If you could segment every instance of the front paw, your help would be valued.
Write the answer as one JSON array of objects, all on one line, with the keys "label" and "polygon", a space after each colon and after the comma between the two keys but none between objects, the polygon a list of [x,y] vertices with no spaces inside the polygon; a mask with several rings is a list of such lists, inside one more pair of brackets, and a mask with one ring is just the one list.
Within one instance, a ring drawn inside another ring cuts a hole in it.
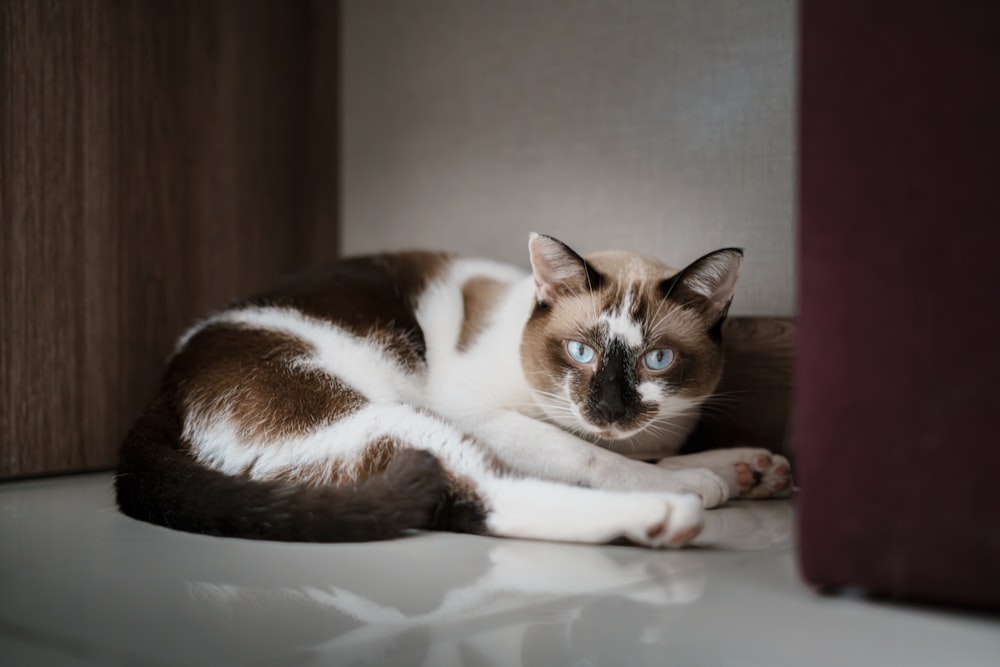
[{"label": "front paw", "polygon": [[738,498],[757,499],[778,498],[790,496],[793,488],[790,464],[785,457],[763,450],[746,449],[748,450],[734,450],[742,453],[741,459],[734,464],[735,482]]},{"label": "front paw", "polygon": [[697,495],[700,499],[704,508],[709,509],[723,505],[730,497],[730,486],[724,478],[707,468],[692,468],[688,469],[673,470],[669,473],[676,484],[675,491]]}]

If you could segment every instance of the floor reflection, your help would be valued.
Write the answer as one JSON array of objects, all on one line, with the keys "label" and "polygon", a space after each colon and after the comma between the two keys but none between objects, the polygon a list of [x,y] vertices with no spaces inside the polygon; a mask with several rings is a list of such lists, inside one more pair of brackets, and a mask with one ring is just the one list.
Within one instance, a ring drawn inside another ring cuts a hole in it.
[{"label": "floor reflection", "polygon": [[[792,507],[789,501],[743,502],[708,512],[704,532],[693,549],[658,551],[622,546],[592,546],[482,538],[439,533],[380,543],[317,545],[258,542],[191,535],[128,519],[115,511],[107,475],[9,485],[0,500],[0,619],[7,628],[96,664],[245,665],[542,665],[546,666],[608,664],[663,665],[682,650],[686,638],[738,605],[722,563],[732,563],[732,551],[757,549],[762,560],[789,540]],[[691,639],[699,656],[706,647]]]},{"label": "floor reflection", "polygon": [[[471,583],[446,591],[437,607],[420,614],[406,614],[398,606],[377,602],[365,593],[365,581],[353,586],[338,585],[260,590],[202,582],[189,584],[191,599],[214,617],[232,620],[248,611],[254,616],[264,609],[276,609],[287,615],[291,606],[298,606],[297,616],[335,613],[355,621],[356,626],[309,649],[318,662],[336,657],[338,665],[400,664],[467,664],[470,655],[483,657],[485,664],[521,665],[522,644],[529,635],[561,643],[561,654],[570,649],[568,642],[589,616],[588,607],[595,604],[618,606],[624,625],[635,628],[635,640],[652,637],[656,627],[646,627],[650,608],[689,603],[701,598],[706,576],[699,556],[686,552],[658,552],[653,559],[648,552],[634,548],[603,548],[498,539],[489,551],[486,569]],[[406,576],[421,577],[422,563],[409,563]],[[626,616],[631,613],[637,620],[632,624]]]},{"label": "floor reflection", "polygon": [[[707,583],[701,550],[654,552],[632,547],[599,547],[507,540],[482,540],[488,547],[478,572],[456,577],[442,576],[461,555],[428,560],[412,558],[412,549],[402,548],[391,572],[379,572],[376,565],[346,578],[341,570],[334,584],[258,589],[200,581],[187,585],[191,600],[211,617],[239,623],[239,616],[271,609],[288,619],[290,611],[302,618],[327,617],[331,632],[308,647],[300,645],[294,653],[295,664],[320,664],[334,659],[342,665],[448,665],[452,664],[545,665],[546,656],[558,655],[560,664],[587,664],[600,654],[613,660],[614,650],[627,650],[636,659],[642,646],[649,647],[649,659],[663,658],[662,647],[657,646],[670,608],[699,601]],[[709,512],[698,547],[717,549],[762,549],[789,540],[792,512],[789,501],[739,503]],[[615,618],[615,633],[606,633],[602,629],[608,618]],[[398,582],[392,592],[385,589],[386,578]]]},{"label": "floor reflection", "polygon": [[706,522],[702,533],[693,540],[694,546],[741,550],[758,550],[790,542],[794,513],[792,500],[776,500],[774,501],[742,501],[732,502],[723,507],[706,512]]},{"label": "floor reflection", "polygon": [[100,474],[0,484],[0,663],[14,665],[281,665],[373,665],[634,666],[747,664],[754,665],[995,665],[998,648],[996,626],[990,619],[818,597],[801,582],[796,571],[791,501],[738,502],[708,513],[705,529],[693,548],[674,551],[550,544],[439,533],[380,543],[316,545],[260,542],[187,534],[128,519],[115,510],[110,474]]}]

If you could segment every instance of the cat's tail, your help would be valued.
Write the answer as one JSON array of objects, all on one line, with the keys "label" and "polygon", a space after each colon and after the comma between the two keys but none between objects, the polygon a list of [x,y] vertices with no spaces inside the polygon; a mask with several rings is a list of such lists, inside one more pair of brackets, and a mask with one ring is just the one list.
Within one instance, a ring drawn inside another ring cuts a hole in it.
[{"label": "cat's tail", "polygon": [[184,531],[221,536],[283,541],[320,542],[353,542],[393,539],[407,530],[427,527],[445,492],[445,474],[439,462],[431,453],[417,450],[400,450],[384,471],[361,482],[346,486],[310,487],[280,482],[266,482],[238,478],[207,468],[179,447],[180,424],[163,399],[156,399],[130,431],[123,446],[115,485],[117,505],[124,514],[141,520]]}]

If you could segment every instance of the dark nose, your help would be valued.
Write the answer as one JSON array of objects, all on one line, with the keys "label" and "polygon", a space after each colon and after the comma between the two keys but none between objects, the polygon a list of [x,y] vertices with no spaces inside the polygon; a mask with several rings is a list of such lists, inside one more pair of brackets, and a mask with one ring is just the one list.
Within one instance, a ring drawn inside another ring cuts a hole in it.
[{"label": "dark nose", "polygon": [[626,407],[618,387],[616,386],[605,386],[595,406],[595,411],[603,420],[609,424],[616,422],[626,415]]},{"label": "dark nose", "polygon": [[620,345],[612,345],[605,356],[604,362],[595,377],[591,386],[591,415],[595,421],[612,424],[629,417],[636,396],[628,370],[630,359],[626,349]]}]

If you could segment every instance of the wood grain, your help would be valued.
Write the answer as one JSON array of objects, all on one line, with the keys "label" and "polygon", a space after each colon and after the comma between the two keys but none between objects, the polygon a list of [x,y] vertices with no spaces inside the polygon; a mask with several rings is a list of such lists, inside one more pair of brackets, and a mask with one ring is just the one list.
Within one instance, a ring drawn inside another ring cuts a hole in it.
[{"label": "wood grain", "polygon": [[153,391],[175,338],[198,314],[265,285],[290,269],[336,255],[337,155],[337,4],[272,0],[147,2],[4,0],[0,4],[0,408],[0,477],[111,466],[124,431]]},{"label": "wood grain", "polygon": [[787,454],[793,397],[795,324],[792,319],[768,317],[731,317],[724,323],[723,336],[726,365],[716,398],[707,403],[701,423],[685,445],[684,452],[692,452],[712,448],[738,446],[756,446]]}]

